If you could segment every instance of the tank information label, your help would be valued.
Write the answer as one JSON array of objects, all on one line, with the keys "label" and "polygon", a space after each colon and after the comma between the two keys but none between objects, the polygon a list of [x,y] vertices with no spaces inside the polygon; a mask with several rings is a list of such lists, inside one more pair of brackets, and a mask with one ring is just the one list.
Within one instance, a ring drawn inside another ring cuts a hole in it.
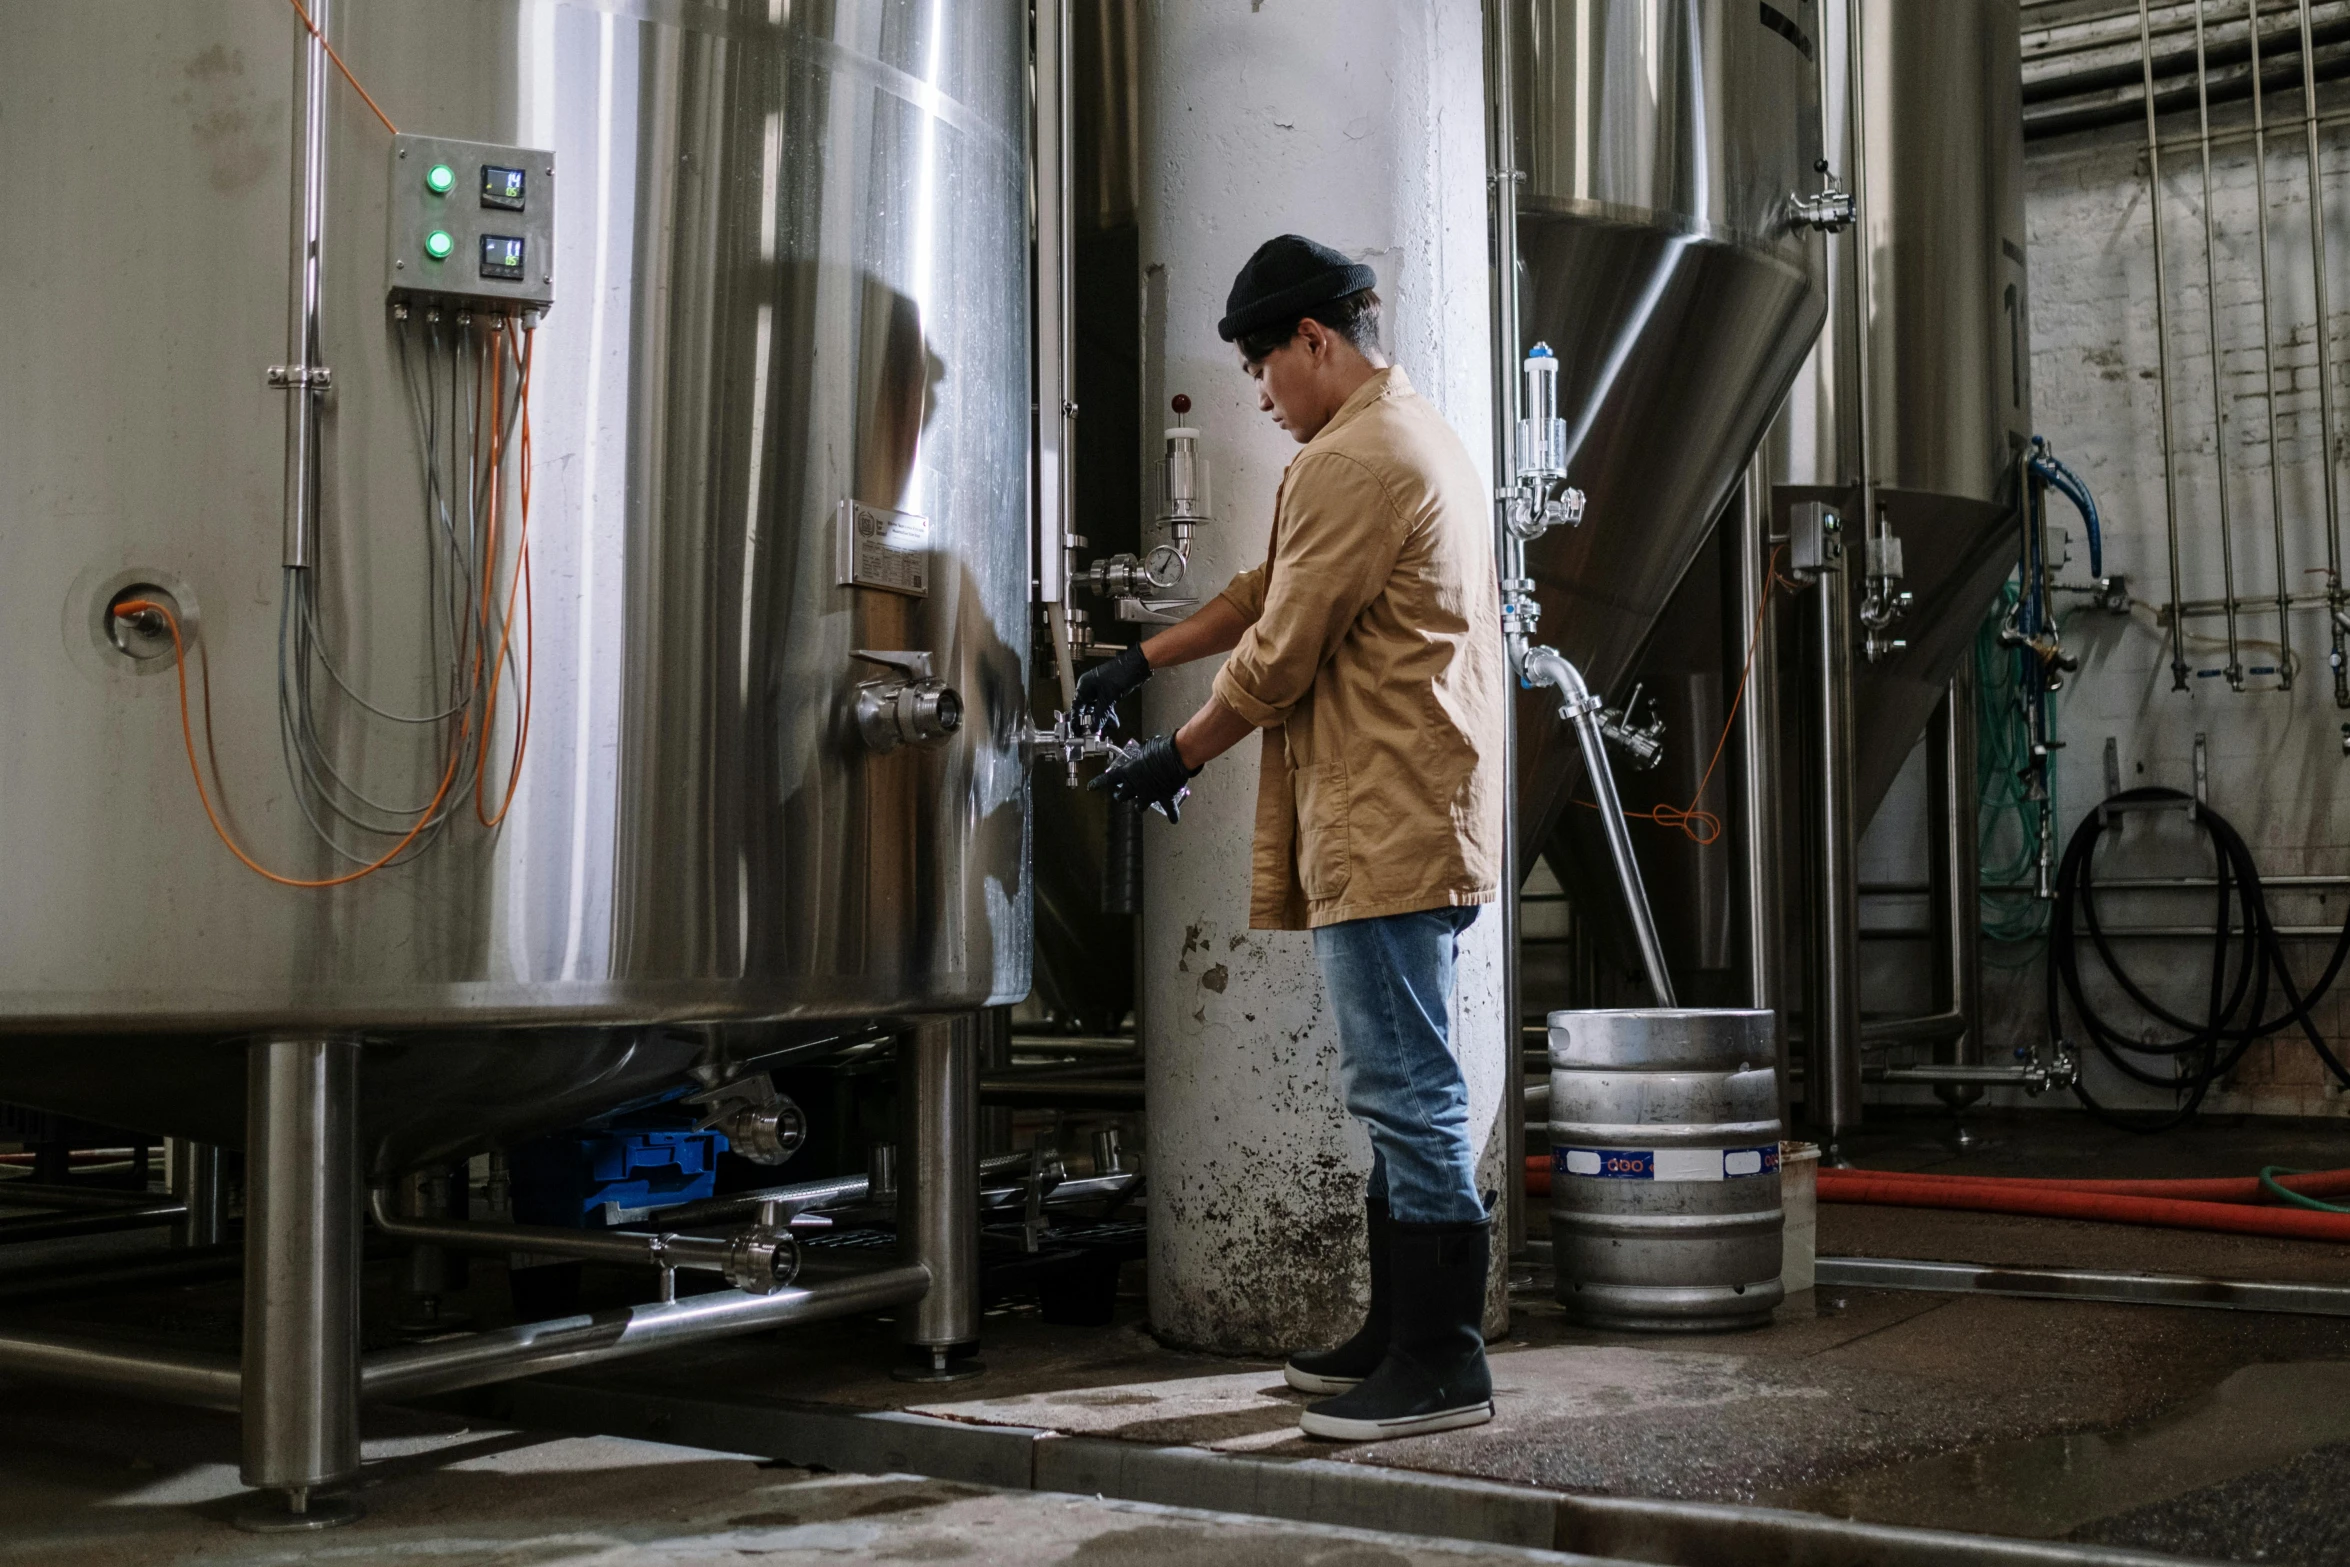
[{"label": "tank information label", "polygon": [[1587,1178],[1665,1181],[1719,1181],[1777,1173],[1780,1149],[1774,1144],[1760,1147],[1650,1150],[1561,1147],[1553,1150],[1553,1173]]},{"label": "tank information label", "polygon": [[926,596],[932,524],[926,518],[845,500],[840,507],[837,585],[867,587],[919,597]]}]

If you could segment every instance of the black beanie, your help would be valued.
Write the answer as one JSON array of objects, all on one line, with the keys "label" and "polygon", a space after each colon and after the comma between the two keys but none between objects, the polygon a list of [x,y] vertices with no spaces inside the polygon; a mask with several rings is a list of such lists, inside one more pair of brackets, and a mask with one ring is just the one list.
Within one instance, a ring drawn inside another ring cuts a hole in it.
[{"label": "black beanie", "polygon": [[1260,330],[1298,320],[1320,306],[1376,286],[1376,274],[1369,265],[1353,262],[1333,248],[1295,234],[1283,234],[1260,246],[1238,273],[1227,299],[1227,313],[1217,327],[1221,338],[1228,343]]}]

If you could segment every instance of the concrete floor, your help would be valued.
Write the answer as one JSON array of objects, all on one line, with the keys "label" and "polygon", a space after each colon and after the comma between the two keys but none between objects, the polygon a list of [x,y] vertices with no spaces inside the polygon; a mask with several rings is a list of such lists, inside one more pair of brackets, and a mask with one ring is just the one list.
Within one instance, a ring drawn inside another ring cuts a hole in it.
[{"label": "concrete floor", "polygon": [[0,1428],[0,1562],[23,1567],[162,1567],[166,1564],[431,1563],[438,1567],[663,1567],[723,1563],[957,1562],[975,1567],[1467,1567],[1589,1561],[1564,1554],[1442,1542],[1032,1491],[1008,1491],[919,1477],[820,1474],[704,1450],[604,1437],[567,1437],[470,1425],[458,1419],[396,1410],[371,1415],[359,1522],[309,1535],[251,1536],[229,1521],[247,1496],[236,1480],[236,1429],[227,1417],[0,1384],[9,1418]]},{"label": "concrete floor", "polygon": [[[1303,1440],[1276,1366],[1169,1351],[1150,1338],[1133,1301],[1104,1329],[1050,1327],[1020,1308],[990,1316],[984,1377],[938,1389],[889,1381],[895,1330],[864,1319],[627,1362],[559,1378],[571,1430],[641,1431],[617,1412],[648,1395],[741,1407],[913,1410],[956,1420],[1276,1458],[1301,1457],[1598,1494],[1760,1504],[1880,1521],[2312,1567],[2350,1561],[2350,1319],[1853,1290],[1793,1297],[1768,1329],[1716,1337],[1646,1338],[1590,1333],[1567,1321],[1539,1276],[1516,1292],[1512,1335],[1494,1348],[1498,1419],[1484,1428],[1354,1449]],[[891,1482],[891,1491],[654,1444],[572,1444],[505,1431],[524,1395],[492,1390],[414,1430],[385,1430],[370,1482],[384,1549],[470,1561],[670,1561],[741,1552],[729,1531],[760,1530],[752,1553],[824,1552],[823,1560],[1290,1561],[1541,1560],[1544,1556],[1448,1554],[1426,1541],[1361,1542],[1298,1526],[1139,1515],[1112,1504]],[[216,1520],[233,1441],[212,1417],[8,1390],[0,1451],[0,1518],[38,1517],[35,1536],[0,1529],[0,1559],[98,1561],[121,1541],[122,1560],[281,1560]],[[1823,1208],[1821,1252],[2350,1283],[2350,1248],[1927,1211]],[[2142,1141],[2065,1114],[1984,1123],[1981,1143],[1961,1153],[1942,1120],[1890,1121],[1854,1142],[1856,1162],[1882,1167],[2083,1175],[2197,1175],[2350,1163],[2350,1128],[2206,1126]],[[234,1291],[213,1284],[106,1302],[10,1308],[11,1318],[194,1342],[234,1343]],[[152,1453],[122,1433],[184,1433]],[[887,1501],[887,1526],[857,1508]]]}]

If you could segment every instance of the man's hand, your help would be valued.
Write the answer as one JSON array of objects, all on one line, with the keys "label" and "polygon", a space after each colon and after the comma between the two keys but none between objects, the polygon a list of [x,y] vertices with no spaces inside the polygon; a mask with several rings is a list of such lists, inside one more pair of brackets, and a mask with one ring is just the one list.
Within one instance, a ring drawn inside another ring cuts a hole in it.
[{"label": "man's hand", "polygon": [[1088,669],[1078,680],[1072,718],[1078,729],[1086,733],[1096,733],[1110,720],[1115,702],[1143,686],[1150,676],[1151,666],[1139,644],[1127,648],[1111,659]]},{"label": "man's hand", "polygon": [[1143,743],[1088,783],[1089,790],[1108,793],[1115,800],[1158,809],[1171,823],[1179,820],[1179,803],[1188,793],[1188,781],[1198,772],[1184,763],[1172,738],[1163,734]]}]

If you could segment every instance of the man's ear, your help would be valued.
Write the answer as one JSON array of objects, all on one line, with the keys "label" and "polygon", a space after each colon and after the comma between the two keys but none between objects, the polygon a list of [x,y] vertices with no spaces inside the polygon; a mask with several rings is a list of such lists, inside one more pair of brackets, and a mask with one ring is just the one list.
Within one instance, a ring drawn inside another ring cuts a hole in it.
[{"label": "man's ear", "polygon": [[1297,329],[1297,338],[1311,358],[1318,359],[1328,350],[1330,333],[1324,324],[1308,316],[1301,320]]}]

